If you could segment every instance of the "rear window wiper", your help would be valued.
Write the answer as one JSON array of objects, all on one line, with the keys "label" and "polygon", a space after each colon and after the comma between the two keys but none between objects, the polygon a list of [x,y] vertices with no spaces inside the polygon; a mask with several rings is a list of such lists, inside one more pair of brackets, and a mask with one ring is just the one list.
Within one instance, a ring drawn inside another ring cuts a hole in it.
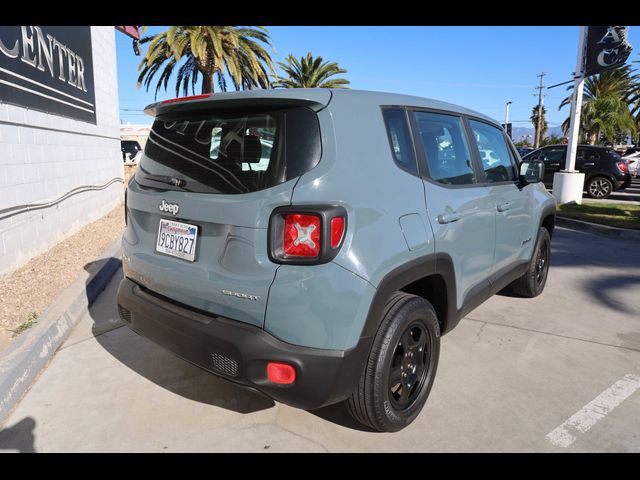
[{"label": "rear window wiper", "polygon": [[178,187],[183,187],[186,185],[186,181],[182,178],[164,175],[151,174],[145,173],[143,178],[150,180],[171,185]]}]

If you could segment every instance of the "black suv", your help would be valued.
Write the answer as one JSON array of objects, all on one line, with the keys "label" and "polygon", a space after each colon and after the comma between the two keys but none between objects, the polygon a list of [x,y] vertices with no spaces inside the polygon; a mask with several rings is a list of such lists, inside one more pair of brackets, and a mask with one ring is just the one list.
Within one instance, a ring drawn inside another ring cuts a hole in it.
[{"label": "black suv", "polygon": [[[628,170],[628,165],[613,148],[587,145],[578,145],[575,168],[586,175],[584,187],[588,195],[592,198],[607,198],[613,191],[626,189],[631,183],[631,176]],[[544,183],[547,188],[552,188],[554,173],[564,169],[566,159],[567,145],[551,145],[536,150],[524,156],[522,161],[542,160],[545,166]]]},{"label": "black suv", "polygon": [[143,150],[139,142],[134,140],[121,140],[121,153],[122,151],[123,162],[127,161],[126,160],[126,154],[128,153],[131,161],[133,161],[136,156],[139,152]]}]

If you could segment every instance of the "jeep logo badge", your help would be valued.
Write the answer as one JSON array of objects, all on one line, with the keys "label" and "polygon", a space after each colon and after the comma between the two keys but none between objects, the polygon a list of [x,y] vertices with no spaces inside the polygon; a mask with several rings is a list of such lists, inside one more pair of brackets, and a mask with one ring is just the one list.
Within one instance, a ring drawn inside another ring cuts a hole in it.
[{"label": "jeep logo badge", "polygon": [[179,208],[180,208],[178,204],[172,204],[168,203],[163,199],[161,204],[159,205],[159,209],[161,212],[165,212],[173,214],[174,216],[178,214]]}]

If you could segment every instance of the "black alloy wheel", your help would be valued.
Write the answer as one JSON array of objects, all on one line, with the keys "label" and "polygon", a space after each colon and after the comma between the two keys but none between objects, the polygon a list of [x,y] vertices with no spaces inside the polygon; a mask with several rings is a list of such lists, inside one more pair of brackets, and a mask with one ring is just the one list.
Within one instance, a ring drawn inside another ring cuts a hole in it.
[{"label": "black alloy wheel", "polygon": [[429,331],[421,324],[417,322],[410,325],[401,336],[394,349],[389,377],[389,399],[396,409],[402,410],[407,409],[416,400],[425,380],[429,365]]}]

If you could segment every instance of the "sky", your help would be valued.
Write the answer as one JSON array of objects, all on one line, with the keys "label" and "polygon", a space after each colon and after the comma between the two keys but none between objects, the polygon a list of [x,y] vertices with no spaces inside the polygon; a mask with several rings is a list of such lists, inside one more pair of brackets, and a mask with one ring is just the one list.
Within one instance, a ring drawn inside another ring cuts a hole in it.
[{"label": "sky", "polygon": [[[516,127],[532,127],[529,118],[537,100],[538,75],[544,71],[543,85],[550,86],[571,79],[576,63],[579,26],[533,27],[427,27],[267,26],[274,50],[270,52],[275,62],[283,61],[289,53],[299,58],[309,52],[335,62],[348,71],[342,76],[350,80],[352,89],[384,91],[415,95],[454,103],[483,113],[504,123],[506,101],[510,101],[509,120]],[[155,80],[149,92],[136,88],[140,58],[134,55],[130,38],[116,31],[120,112],[122,123],[149,124],[153,120],[142,112],[145,106],[154,101]],[[569,114],[569,106],[558,111],[558,106],[567,95],[566,84],[543,92],[549,127],[559,126]],[[634,48],[628,61],[640,60],[640,26],[630,26],[628,40]],[[167,91],[159,90],[157,100],[175,97],[175,82],[172,77]],[[167,27],[150,27],[144,35],[160,33]],[[146,45],[142,45],[142,56],[146,51]]]}]

